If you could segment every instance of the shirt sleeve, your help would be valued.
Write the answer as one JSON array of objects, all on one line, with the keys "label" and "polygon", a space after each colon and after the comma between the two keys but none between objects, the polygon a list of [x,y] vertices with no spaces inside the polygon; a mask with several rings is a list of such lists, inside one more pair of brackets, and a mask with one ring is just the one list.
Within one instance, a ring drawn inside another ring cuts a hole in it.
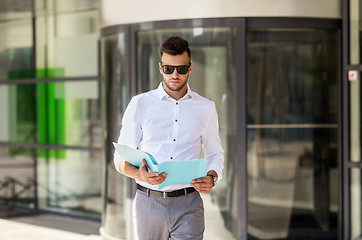
[{"label": "shirt sleeve", "polygon": [[201,136],[204,153],[207,160],[206,168],[206,172],[213,170],[218,174],[218,179],[221,180],[222,178],[222,174],[224,159],[223,150],[221,142],[219,135],[219,130],[218,117],[217,112],[215,106],[213,106],[208,122],[206,129],[203,135]]},{"label": "shirt sleeve", "polygon": [[[131,147],[136,148],[138,147],[140,142],[142,138],[142,130],[140,126],[137,112],[138,108],[137,105],[137,98],[133,97],[127,107],[125,111],[124,115],[122,119],[122,125],[117,143]],[[115,167],[118,172],[120,172],[119,168],[119,164],[122,160],[118,153],[115,150],[114,155],[114,161]]]}]

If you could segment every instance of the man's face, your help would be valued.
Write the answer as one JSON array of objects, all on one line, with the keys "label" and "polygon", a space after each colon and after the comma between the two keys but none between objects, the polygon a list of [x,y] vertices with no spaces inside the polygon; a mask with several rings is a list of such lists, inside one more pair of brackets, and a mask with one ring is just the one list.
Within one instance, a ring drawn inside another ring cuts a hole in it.
[{"label": "man's face", "polygon": [[187,65],[188,67],[190,64],[190,60],[186,51],[182,54],[178,55],[172,55],[165,53],[163,53],[161,59],[161,63],[159,64],[159,68],[160,72],[163,76],[163,81],[164,85],[165,90],[176,91],[185,91],[187,87],[186,86],[189,74],[190,74],[192,69],[192,65],[191,65],[186,74],[182,74],[178,73],[177,69],[175,68],[173,72],[169,74],[165,74],[162,69],[162,65],[179,66]]}]

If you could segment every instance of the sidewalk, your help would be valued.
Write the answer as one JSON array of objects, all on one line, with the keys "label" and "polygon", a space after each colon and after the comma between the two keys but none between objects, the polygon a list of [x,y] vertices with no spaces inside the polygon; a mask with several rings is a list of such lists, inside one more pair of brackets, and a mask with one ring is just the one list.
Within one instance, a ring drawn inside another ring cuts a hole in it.
[{"label": "sidewalk", "polygon": [[55,229],[44,227],[23,223],[1,219],[0,220],[0,240],[101,240],[102,238],[98,235],[87,235],[70,232]]}]

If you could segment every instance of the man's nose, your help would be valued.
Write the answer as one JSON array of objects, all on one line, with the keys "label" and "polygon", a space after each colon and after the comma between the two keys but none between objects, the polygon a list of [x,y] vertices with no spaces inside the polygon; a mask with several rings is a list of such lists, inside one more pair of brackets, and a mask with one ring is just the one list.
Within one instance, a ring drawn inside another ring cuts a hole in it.
[{"label": "man's nose", "polygon": [[176,71],[178,70],[175,68],[172,74],[172,76],[178,76],[180,74]]}]

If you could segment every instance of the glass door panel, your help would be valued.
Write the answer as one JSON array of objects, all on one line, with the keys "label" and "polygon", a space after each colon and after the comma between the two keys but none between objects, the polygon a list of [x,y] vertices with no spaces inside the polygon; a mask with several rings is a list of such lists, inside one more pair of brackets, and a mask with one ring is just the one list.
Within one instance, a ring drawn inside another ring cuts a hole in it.
[{"label": "glass door panel", "polygon": [[0,80],[21,79],[34,77],[34,59],[33,44],[32,19],[29,17],[25,18],[18,18],[14,20],[6,20],[0,22],[0,34],[1,38],[0,43]]},{"label": "glass door panel", "polygon": [[[362,143],[362,123],[361,114],[362,110],[361,106],[361,96],[362,90],[360,80],[361,72],[356,71],[356,79],[350,81],[350,125],[350,162],[357,162],[360,164],[362,157],[361,153]],[[362,224],[361,217],[362,213],[361,190],[361,184],[362,180],[361,175],[361,168],[351,168],[349,172],[350,184],[350,228],[350,239],[359,239],[362,234]]]},{"label": "glass door panel", "polygon": [[361,88],[360,79],[361,73],[357,71],[353,71],[356,73],[356,79],[350,82],[350,130],[351,128],[350,137],[350,160],[353,162],[361,162],[362,157],[361,154],[362,143],[361,134],[362,119],[361,118],[361,92],[362,92]]},{"label": "glass door panel", "polygon": [[101,151],[96,151],[61,149],[38,149],[37,154],[37,181],[38,201],[39,209],[47,211],[56,212],[72,215],[90,218],[99,219],[101,212],[101,187],[99,183],[101,182],[101,172],[99,167],[101,164]]},{"label": "glass door panel", "polygon": [[[0,205],[2,205],[0,213],[0,218],[7,218],[16,216],[29,211],[37,209],[37,203],[36,174],[34,170],[36,163],[36,150],[27,148],[13,147],[0,146]],[[13,208],[14,206],[21,207],[24,209]]]},{"label": "glass door panel", "polygon": [[350,235],[350,239],[360,239],[360,238],[362,234],[362,223],[361,219],[362,211],[362,200],[361,202],[362,192],[361,184],[362,180],[361,169],[359,168],[354,168],[350,170],[350,189],[351,193],[350,198],[350,208],[354,210],[350,212],[350,229],[351,227]]},{"label": "glass door panel", "polygon": [[361,64],[361,57],[362,53],[361,50],[361,46],[362,42],[361,41],[362,19],[361,10],[360,10],[362,6],[362,0],[350,0],[349,3],[349,23],[350,31],[349,36],[350,52],[350,56],[349,63],[352,64],[356,65]]},{"label": "glass door panel", "polygon": [[338,104],[338,31],[303,29],[254,29],[247,32],[247,128],[248,150],[247,154],[248,178],[248,239],[337,239],[338,192]]},{"label": "glass door panel", "polygon": [[[348,0],[349,6],[348,13],[345,18],[349,25],[348,48],[342,50],[349,52],[349,57],[347,65],[348,69],[348,77],[349,109],[346,107],[349,111],[349,141],[346,147],[347,151],[349,150],[349,159],[344,160],[348,169],[348,174],[345,176],[349,185],[344,186],[349,189],[349,197],[345,200],[349,213],[349,217],[345,216],[345,221],[349,221],[349,228],[345,229],[348,234],[349,239],[360,239],[362,235],[362,223],[361,219],[362,213],[361,209],[362,204],[361,199],[361,164],[362,156],[361,152],[362,144],[362,121],[361,114],[362,110],[361,106],[361,95],[362,91],[361,86],[361,72],[362,40],[361,35],[362,31],[362,0]],[[347,78],[342,80],[347,82]]]}]

